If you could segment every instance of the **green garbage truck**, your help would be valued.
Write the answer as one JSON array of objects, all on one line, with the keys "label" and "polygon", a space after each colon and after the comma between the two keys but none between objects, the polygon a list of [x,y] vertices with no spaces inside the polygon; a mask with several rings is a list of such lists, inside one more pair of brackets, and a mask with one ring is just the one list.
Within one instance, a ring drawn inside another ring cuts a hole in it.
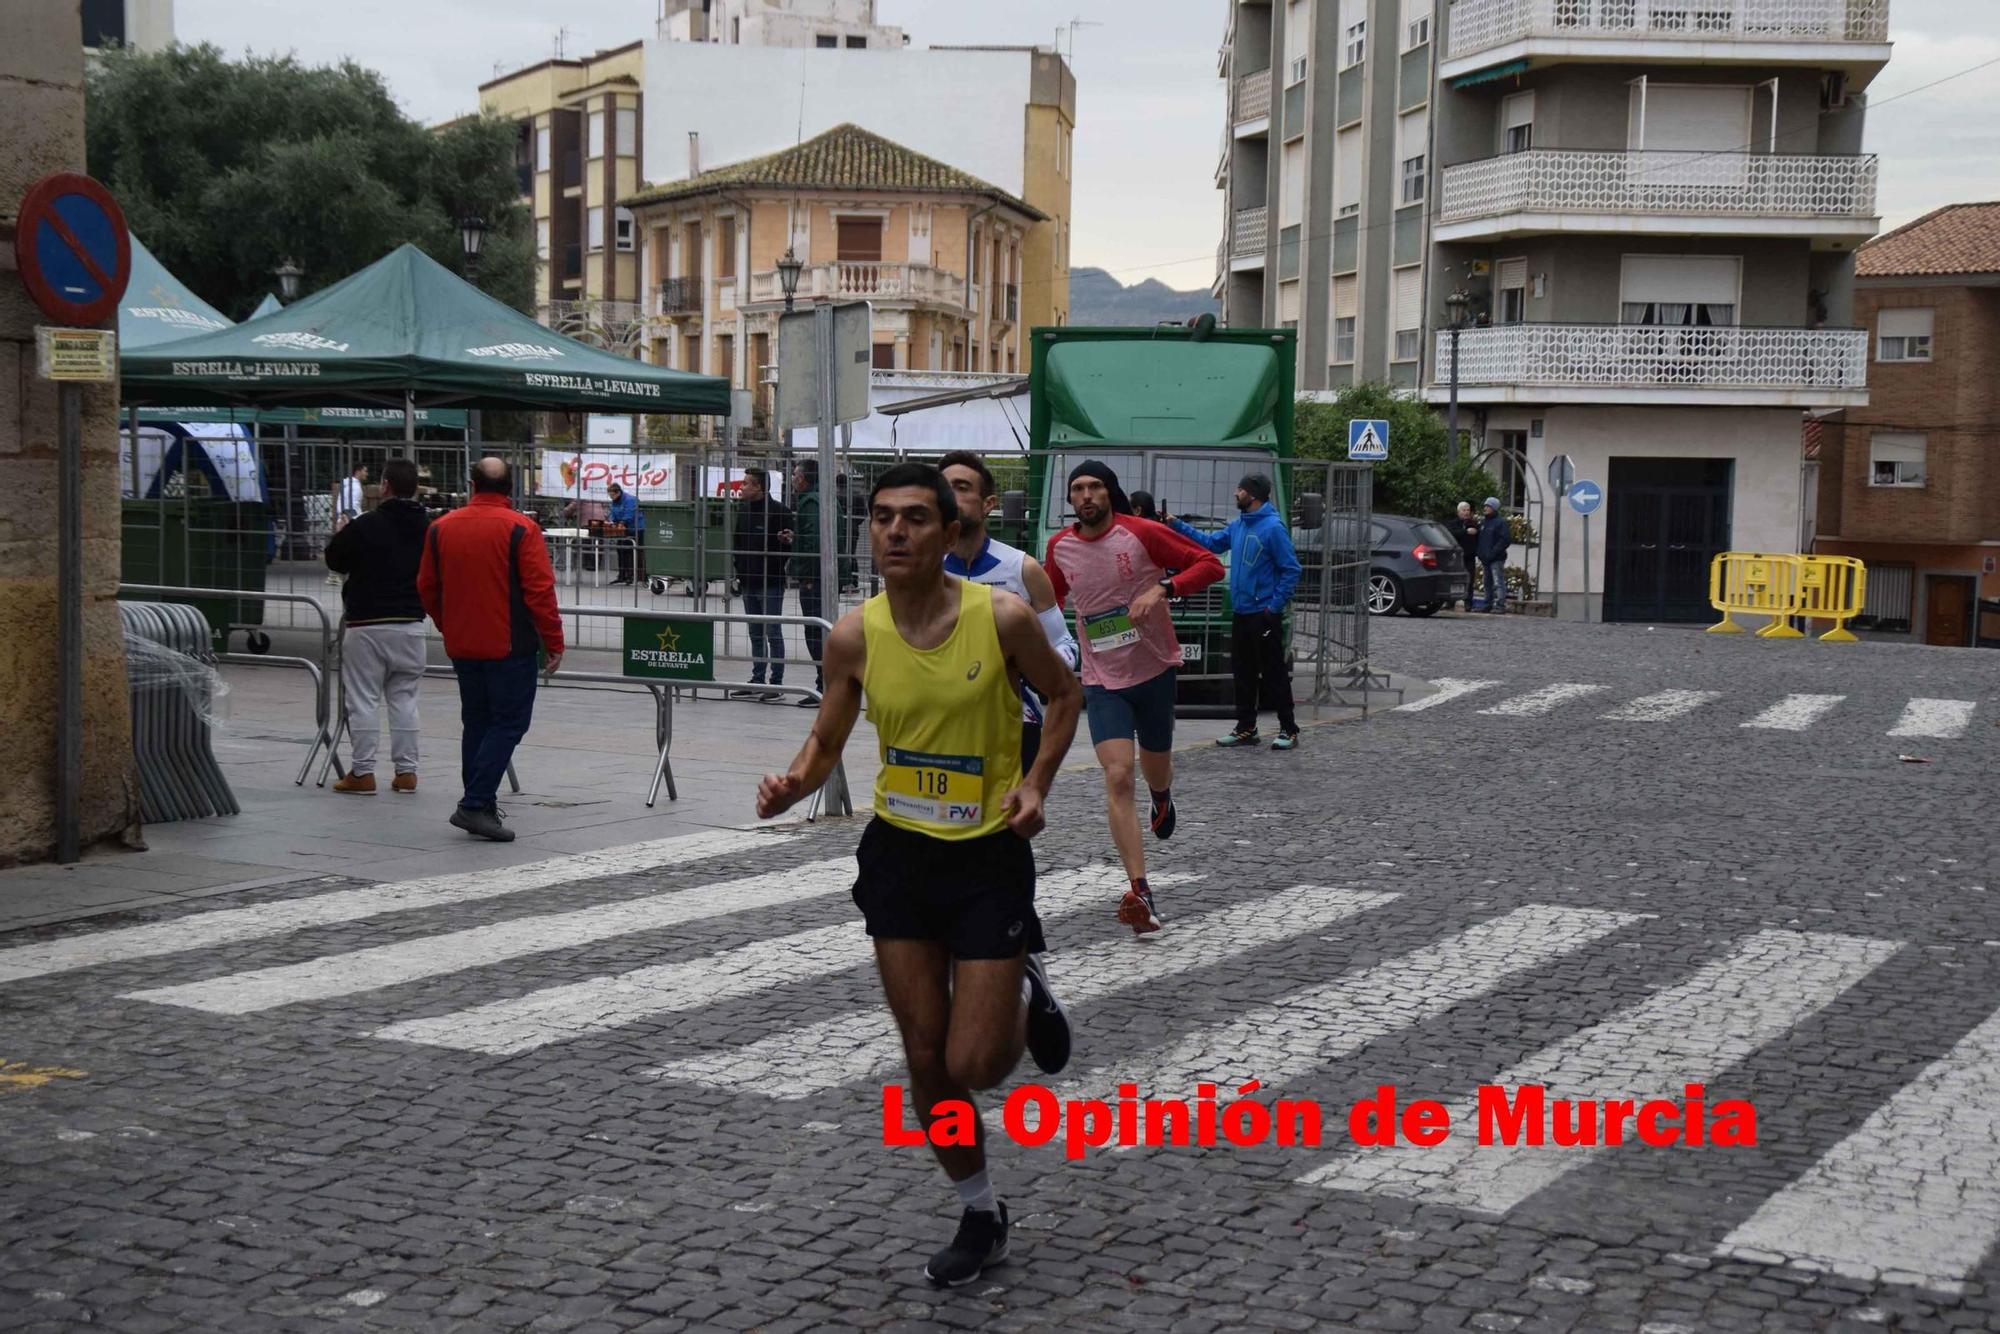
[{"label": "green garbage truck", "polygon": [[[1111,466],[1126,492],[1148,491],[1162,511],[1204,529],[1219,529],[1237,514],[1233,492],[1244,473],[1263,472],[1274,482],[1273,502],[1281,516],[1291,512],[1289,461],[1294,443],[1295,333],[1288,329],[1223,329],[1205,317],[1191,327],[1044,327],[1031,331],[1029,508],[1036,521],[1035,553],[1039,554],[1056,531],[1074,520],[1067,499],[1067,475],[1076,464],[1095,457]],[[1226,581],[1173,604],[1174,626],[1181,645],[1180,703],[1193,712],[1220,709],[1232,700],[1230,606]]]}]

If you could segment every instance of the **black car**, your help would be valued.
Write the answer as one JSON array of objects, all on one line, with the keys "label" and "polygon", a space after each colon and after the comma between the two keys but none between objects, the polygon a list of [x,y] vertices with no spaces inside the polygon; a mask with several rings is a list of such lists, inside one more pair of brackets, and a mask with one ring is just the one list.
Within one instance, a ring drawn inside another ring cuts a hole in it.
[{"label": "black car", "polygon": [[[1371,614],[1388,615],[1400,610],[1415,616],[1430,616],[1464,594],[1466,577],[1461,550],[1447,528],[1432,520],[1387,514],[1371,515],[1366,536],[1368,556],[1366,585],[1359,591]],[[1300,591],[1301,600],[1316,600],[1324,544],[1331,541],[1337,551],[1355,549],[1354,518],[1328,517],[1322,529],[1293,528],[1293,538],[1303,569]],[[1341,601],[1342,587],[1334,588],[1334,601]],[[1334,583],[1345,584],[1337,569]],[[1336,566],[1344,562],[1337,554]]]}]

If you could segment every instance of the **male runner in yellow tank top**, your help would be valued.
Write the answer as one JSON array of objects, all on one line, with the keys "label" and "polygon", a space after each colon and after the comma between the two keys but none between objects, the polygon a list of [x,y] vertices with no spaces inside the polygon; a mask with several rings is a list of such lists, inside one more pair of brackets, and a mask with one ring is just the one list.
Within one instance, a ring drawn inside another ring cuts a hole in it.
[{"label": "male runner in yellow tank top", "polygon": [[[835,624],[824,649],[825,693],[810,736],[786,773],[766,775],[758,788],[757,813],[770,819],[817,789],[831,774],[865,699],[882,754],[871,821],[856,852],[860,871],[853,893],[875,945],[879,973],[909,1061],[911,1095],[927,1127],[941,1101],[963,1100],[1006,1079],[1026,1046],[1045,1072],[1061,1069],[1069,1057],[1069,1027],[1035,956],[1044,946],[1033,902],[1035,867],[1029,840],[1044,827],[1043,802],[1074,735],[1083,699],[1076,677],[1054,652],[1028,604],[945,572],[942,560],[959,536],[957,501],[942,473],[927,464],[900,464],[880,476],[870,500],[870,538],[886,590]],[[964,1207],[956,1238],[930,1260],[924,1273],[938,1286],[968,1284],[1007,1256],[1008,1218],[987,1177],[982,1124],[976,1145],[933,1146]],[[1021,774],[1021,680],[1025,679],[1045,700],[1042,745],[1031,771]]]}]

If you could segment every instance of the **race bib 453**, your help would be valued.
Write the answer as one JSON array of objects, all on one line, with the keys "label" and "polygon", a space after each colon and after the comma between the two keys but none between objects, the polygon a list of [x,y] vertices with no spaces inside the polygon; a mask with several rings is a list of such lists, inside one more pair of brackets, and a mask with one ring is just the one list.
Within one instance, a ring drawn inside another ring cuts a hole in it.
[{"label": "race bib 453", "polygon": [[1141,636],[1131,619],[1128,607],[1121,605],[1084,618],[1083,624],[1086,638],[1094,652],[1101,653],[1122,648],[1139,642]]}]

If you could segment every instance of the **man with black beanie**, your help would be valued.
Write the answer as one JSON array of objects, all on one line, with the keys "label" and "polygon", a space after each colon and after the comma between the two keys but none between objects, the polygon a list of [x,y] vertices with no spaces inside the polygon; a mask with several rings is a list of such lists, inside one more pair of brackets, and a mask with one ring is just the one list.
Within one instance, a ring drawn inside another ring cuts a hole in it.
[{"label": "man with black beanie", "polygon": [[1217,740],[1218,747],[1244,747],[1258,744],[1258,709],[1260,689],[1264,705],[1277,713],[1279,729],[1271,748],[1285,752],[1296,748],[1299,735],[1289,671],[1284,653],[1283,616],[1302,571],[1286,524],[1270,502],[1272,487],[1269,477],[1254,473],[1242,477],[1234,497],[1240,515],[1219,532],[1205,533],[1178,519],[1169,520],[1170,527],[1209,551],[1230,553],[1229,586],[1233,615],[1232,663],[1237,709],[1236,729]]}]

